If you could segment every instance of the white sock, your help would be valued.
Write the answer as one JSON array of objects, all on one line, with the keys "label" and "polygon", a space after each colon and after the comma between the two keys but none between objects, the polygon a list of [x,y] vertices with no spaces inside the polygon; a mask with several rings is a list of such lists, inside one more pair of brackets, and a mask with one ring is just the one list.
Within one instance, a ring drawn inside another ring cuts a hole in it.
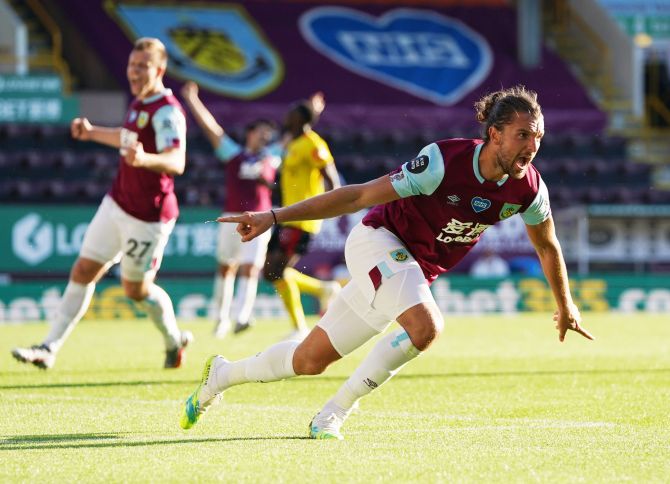
[{"label": "white sock", "polygon": [[223,278],[218,270],[215,275],[214,280],[212,291],[212,299],[217,312],[217,315],[221,305],[221,299],[223,283]]},{"label": "white sock", "polygon": [[230,321],[230,315],[233,298],[235,277],[232,274],[225,277],[217,276],[220,280],[219,293],[216,300],[220,300],[218,317],[219,321]]},{"label": "white sock", "polygon": [[237,312],[236,321],[243,323],[245,323],[249,321],[256,296],[258,281],[258,277],[246,277],[242,276],[238,278],[237,285],[238,285],[235,297]]},{"label": "white sock", "polygon": [[181,344],[181,332],[178,328],[172,302],[168,294],[160,287],[155,284],[151,284],[149,288],[149,292],[147,297],[138,304],[145,311],[164,337],[165,344],[167,349],[173,349]]},{"label": "white sock", "polygon": [[232,386],[250,382],[272,382],[296,376],[292,362],[295,350],[301,342],[295,341],[282,341],[251,357],[224,365],[218,368],[215,380],[216,388],[215,393],[223,391]]},{"label": "white sock", "polygon": [[354,407],[358,400],[383,384],[393,376],[408,362],[422,353],[412,344],[406,331],[402,328],[382,337],[364,360],[345,383],[341,387],[335,395],[326,405],[334,404],[345,412]]},{"label": "white sock", "polygon": [[56,317],[52,322],[49,334],[42,344],[47,345],[52,353],[56,353],[60,348],[70,333],[88,309],[95,287],[95,283],[83,284],[77,283],[70,280],[67,285],[63,293]]}]

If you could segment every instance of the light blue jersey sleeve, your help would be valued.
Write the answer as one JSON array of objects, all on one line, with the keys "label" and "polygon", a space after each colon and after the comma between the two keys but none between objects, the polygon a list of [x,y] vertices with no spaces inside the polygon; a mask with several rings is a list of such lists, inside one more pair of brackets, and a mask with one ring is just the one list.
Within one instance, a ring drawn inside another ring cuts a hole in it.
[{"label": "light blue jersey sleeve", "polygon": [[161,153],[169,148],[179,148],[185,150],[186,144],[186,121],[184,113],[173,105],[168,104],[163,106],[156,111],[152,118],[152,125],[154,129],[157,153]]},{"label": "light blue jersey sleeve", "polygon": [[549,217],[551,212],[548,191],[544,182],[540,177],[540,183],[538,193],[533,201],[526,211],[521,213],[521,216],[526,225],[536,225],[542,223]]},{"label": "light blue jersey sleeve", "polygon": [[395,190],[401,198],[418,195],[430,195],[435,191],[442,181],[444,176],[444,161],[438,146],[434,142],[423,148],[419,153],[417,157],[405,163],[402,167],[402,171],[391,175],[391,181]]},{"label": "light blue jersey sleeve", "polygon": [[266,146],[265,150],[272,158],[272,164],[275,169],[281,165],[282,158],[285,151],[284,147],[281,142],[277,141]]},{"label": "light blue jersey sleeve", "polygon": [[231,138],[231,137],[224,133],[220,140],[219,144],[215,151],[215,154],[218,159],[225,162],[236,156],[242,151],[242,147]]}]

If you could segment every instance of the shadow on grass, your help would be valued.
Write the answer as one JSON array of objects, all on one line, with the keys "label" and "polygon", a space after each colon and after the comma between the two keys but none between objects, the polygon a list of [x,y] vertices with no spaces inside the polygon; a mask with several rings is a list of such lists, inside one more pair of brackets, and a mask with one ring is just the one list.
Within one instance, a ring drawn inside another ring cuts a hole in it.
[{"label": "shadow on grass", "polygon": [[[120,433],[83,433],[81,434],[56,434],[13,436],[0,438],[0,451],[39,449],[67,449],[125,447],[135,447],[180,444],[197,444],[213,442],[260,441],[267,440],[310,440],[305,436],[273,436],[216,438],[212,437],[176,439],[125,440],[128,434]],[[112,440],[109,442],[99,442],[102,440]]]},{"label": "shadow on grass", "polygon": [[[628,374],[632,373],[639,374],[657,374],[670,373],[670,368],[649,368],[645,369],[635,368],[628,368],[624,369],[561,370],[520,371],[498,372],[472,372],[428,374],[423,373],[415,374],[402,374],[395,376],[393,380],[415,379],[478,378],[517,377],[534,377],[572,375],[605,375]],[[115,387],[155,385],[196,385],[200,382],[199,378],[190,380],[144,380],[122,381],[92,382],[79,382],[32,384],[0,385],[0,390],[45,389],[74,388]],[[339,376],[317,375],[288,380],[290,382],[331,381],[345,381],[349,376]]]},{"label": "shadow on grass", "polygon": [[116,439],[121,438],[123,433],[113,432],[115,433],[105,433],[92,433],[70,434],[40,434],[30,435],[4,436],[0,441],[0,445],[25,443],[37,443],[61,441],[80,440],[87,440]]},{"label": "shadow on grass", "polygon": [[[670,373],[670,368],[644,369],[627,368],[625,369],[604,369],[582,370],[550,370],[528,371],[490,372],[459,372],[432,374],[419,373],[415,374],[400,374],[395,376],[393,380],[412,379],[437,379],[460,378],[486,378],[509,377],[534,377],[572,375],[597,375],[618,374],[639,373],[655,374]],[[330,381],[345,380],[347,377],[317,375],[289,381],[297,381],[301,382],[314,381]]]},{"label": "shadow on grass", "polygon": [[196,385],[200,380],[192,379],[194,380],[146,380],[124,381],[90,382],[78,382],[56,383],[32,384],[0,385],[0,390],[40,389],[61,388],[113,387],[132,386],[159,385]]},{"label": "shadow on grass", "polygon": [[44,371],[27,364],[20,364],[24,366],[19,366],[14,370],[3,369],[0,373],[0,377],[9,376],[27,376],[32,373],[41,375],[55,373],[62,376],[70,376],[74,377],[86,375],[113,374],[118,373],[126,375],[130,373],[159,373],[167,370],[157,367],[144,367],[122,368],[124,367],[114,368],[74,369],[63,369],[59,366],[57,370]]}]

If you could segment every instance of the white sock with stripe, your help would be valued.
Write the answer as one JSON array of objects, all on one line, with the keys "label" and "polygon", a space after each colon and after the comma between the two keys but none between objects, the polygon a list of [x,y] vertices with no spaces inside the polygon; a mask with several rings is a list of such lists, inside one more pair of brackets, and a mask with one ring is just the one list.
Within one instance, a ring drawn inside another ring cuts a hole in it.
[{"label": "white sock with stripe", "polygon": [[340,388],[333,398],[329,400],[325,407],[334,405],[345,414],[351,410],[360,398],[370,393],[394,376],[406,363],[419,356],[421,352],[414,346],[405,330],[401,328],[382,337],[377,343],[372,350],[350,377]]}]

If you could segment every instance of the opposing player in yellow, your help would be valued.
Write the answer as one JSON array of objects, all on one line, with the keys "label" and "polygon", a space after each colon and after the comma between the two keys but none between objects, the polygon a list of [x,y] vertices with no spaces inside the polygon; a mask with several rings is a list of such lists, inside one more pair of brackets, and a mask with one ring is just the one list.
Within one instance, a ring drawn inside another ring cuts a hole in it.
[{"label": "opposing player in yellow", "polygon": [[[290,205],[325,192],[340,186],[338,173],[335,166],[333,157],[327,144],[311,127],[325,107],[323,93],[316,93],[308,100],[299,102],[292,106],[286,116],[285,125],[288,139],[281,170],[280,183],[282,198],[282,206]],[[322,221],[318,220],[308,220],[276,225],[269,243],[263,277],[274,284],[284,303],[295,329],[289,337],[301,339],[309,333],[300,297],[301,291],[319,298],[321,310],[325,311],[327,302],[339,292],[340,284],[334,281],[324,281],[305,275],[294,268],[301,255],[306,253],[311,238],[320,231]]]}]

